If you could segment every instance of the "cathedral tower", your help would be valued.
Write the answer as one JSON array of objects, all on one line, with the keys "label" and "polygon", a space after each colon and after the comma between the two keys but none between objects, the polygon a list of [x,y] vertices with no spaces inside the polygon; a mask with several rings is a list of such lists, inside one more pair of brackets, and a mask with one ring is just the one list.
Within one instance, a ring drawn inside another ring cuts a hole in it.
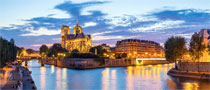
[{"label": "cathedral tower", "polygon": [[70,33],[70,29],[69,26],[62,26],[61,31],[61,46],[64,48],[66,48],[66,43],[67,37]]},{"label": "cathedral tower", "polygon": [[79,27],[78,19],[78,15],[77,18],[77,23],[73,30],[73,34],[70,34],[70,30],[69,26],[62,26],[61,31],[61,46],[66,49],[71,53],[72,51],[76,49],[77,50],[82,53],[86,53],[89,52],[89,51],[92,46],[92,44],[91,35],[84,34],[82,31],[82,27],[80,25]]}]

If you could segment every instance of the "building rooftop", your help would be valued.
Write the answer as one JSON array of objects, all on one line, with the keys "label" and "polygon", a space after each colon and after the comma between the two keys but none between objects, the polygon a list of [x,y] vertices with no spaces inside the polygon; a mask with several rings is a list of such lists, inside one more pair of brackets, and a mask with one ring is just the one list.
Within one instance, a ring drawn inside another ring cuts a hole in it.
[{"label": "building rooftop", "polygon": [[125,40],[117,41],[117,44],[119,44],[123,42],[141,42],[150,43],[154,44],[159,45],[159,43],[153,41],[147,40],[134,39],[123,39]]}]

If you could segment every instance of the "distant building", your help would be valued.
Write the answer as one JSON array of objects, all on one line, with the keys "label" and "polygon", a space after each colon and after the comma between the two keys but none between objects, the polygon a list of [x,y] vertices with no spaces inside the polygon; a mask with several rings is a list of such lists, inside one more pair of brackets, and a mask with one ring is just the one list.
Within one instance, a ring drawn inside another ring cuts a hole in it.
[{"label": "distant building", "polygon": [[[204,39],[203,42],[205,45],[210,45],[210,29],[201,29],[199,33],[203,36]],[[207,48],[203,53],[203,55],[200,60],[200,62],[210,62],[210,56]]]},{"label": "distant building", "polygon": [[78,21],[78,15],[77,18],[77,23],[73,30],[73,34],[70,34],[70,30],[69,26],[62,26],[61,31],[61,46],[66,49],[70,52],[75,49],[76,49],[80,52],[85,53],[85,52],[89,52],[89,51],[92,46],[92,44],[91,35],[85,35],[82,30],[82,28],[83,27],[79,26]]},{"label": "distant building", "polygon": [[102,46],[106,51],[111,52],[111,47],[109,45],[105,44],[101,44],[100,46]]},{"label": "distant building", "polygon": [[202,29],[201,28],[200,33],[203,37],[204,39],[204,44],[207,44],[205,45],[209,44],[210,46],[210,29]]},{"label": "distant building", "polygon": [[165,57],[165,55],[163,47],[160,46],[160,44],[153,41],[144,40],[134,39],[127,39],[125,40],[117,41],[117,43],[115,49],[115,53],[117,54],[121,54],[126,53],[128,57],[141,58],[156,58]]}]

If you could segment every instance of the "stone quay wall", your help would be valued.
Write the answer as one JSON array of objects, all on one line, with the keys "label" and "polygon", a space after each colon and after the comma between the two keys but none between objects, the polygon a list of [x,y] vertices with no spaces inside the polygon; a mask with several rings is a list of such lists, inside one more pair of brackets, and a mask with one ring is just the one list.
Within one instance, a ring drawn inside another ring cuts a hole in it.
[{"label": "stone quay wall", "polygon": [[100,66],[100,63],[94,60],[96,59],[93,58],[67,58],[65,59],[57,60],[57,66],[61,67],[72,68],[77,68],[80,69],[78,68],[85,69],[92,68],[96,68]]},{"label": "stone quay wall", "polygon": [[169,62],[165,60],[144,60],[142,64],[144,65],[148,65],[159,64],[168,64]]},{"label": "stone quay wall", "polygon": [[135,60],[127,59],[105,59],[105,64],[103,65],[108,67],[111,66],[109,67],[122,66],[128,66],[135,65]]},{"label": "stone quay wall", "polygon": [[210,62],[205,62],[195,63],[185,62],[181,62],[183,63],[178,63],[177,67],[178,65],[178,70],[185,71],[189,71],[196,72],[200,71],[198,72],[210,72]]},{"label": "stone quay wall", "polygon": [[[55,65],[59,67],[74,68],[90,68],[107,67],[121,67],[125,66],[142,65],[146,65],[161,64],[165,64],[169,63],[168,61],[164,60],[140,60],[136,61],[135,59],[104,59],[104,63],[102,64],[98,62],[92,58],[93,59],[89,58],[65,58],[67,59],[53,60],[44,60],[41,62],[40,60],[40,63],[42,63],[50,65]],[[139,64],[140,63],[142,64]]]}]

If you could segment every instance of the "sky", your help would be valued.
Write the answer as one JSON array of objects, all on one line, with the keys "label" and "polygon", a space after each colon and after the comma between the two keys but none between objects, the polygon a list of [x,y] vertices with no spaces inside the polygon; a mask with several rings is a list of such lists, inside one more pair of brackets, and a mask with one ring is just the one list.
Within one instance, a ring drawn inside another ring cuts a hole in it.
[{"label": "sky", "polygon": [[105,43],[111,46],[115,46],[116,42],[120,40],[127,39],[132,39],[151,40],[160,43],[162,46],[168,37],[175,36],[181,36],[185,37],[188,42],[194,32],[198,32],[202,29],[210,29],[210,0],[0,0],[0,36],[8,40],[12,38],[15,40],[15,44],[20,47],[31,48],[37,50],[43,44],[50,46],[54,43],[60,43],[60,34],[62,25],[66,25],[70,26],[70,33],[72,33],[73,28],[76,24],[76,19],[77,13],[79,16],[79,24],[83,29],[84,34],[91,34],[92,40],[93,45],[97,45]]}]

